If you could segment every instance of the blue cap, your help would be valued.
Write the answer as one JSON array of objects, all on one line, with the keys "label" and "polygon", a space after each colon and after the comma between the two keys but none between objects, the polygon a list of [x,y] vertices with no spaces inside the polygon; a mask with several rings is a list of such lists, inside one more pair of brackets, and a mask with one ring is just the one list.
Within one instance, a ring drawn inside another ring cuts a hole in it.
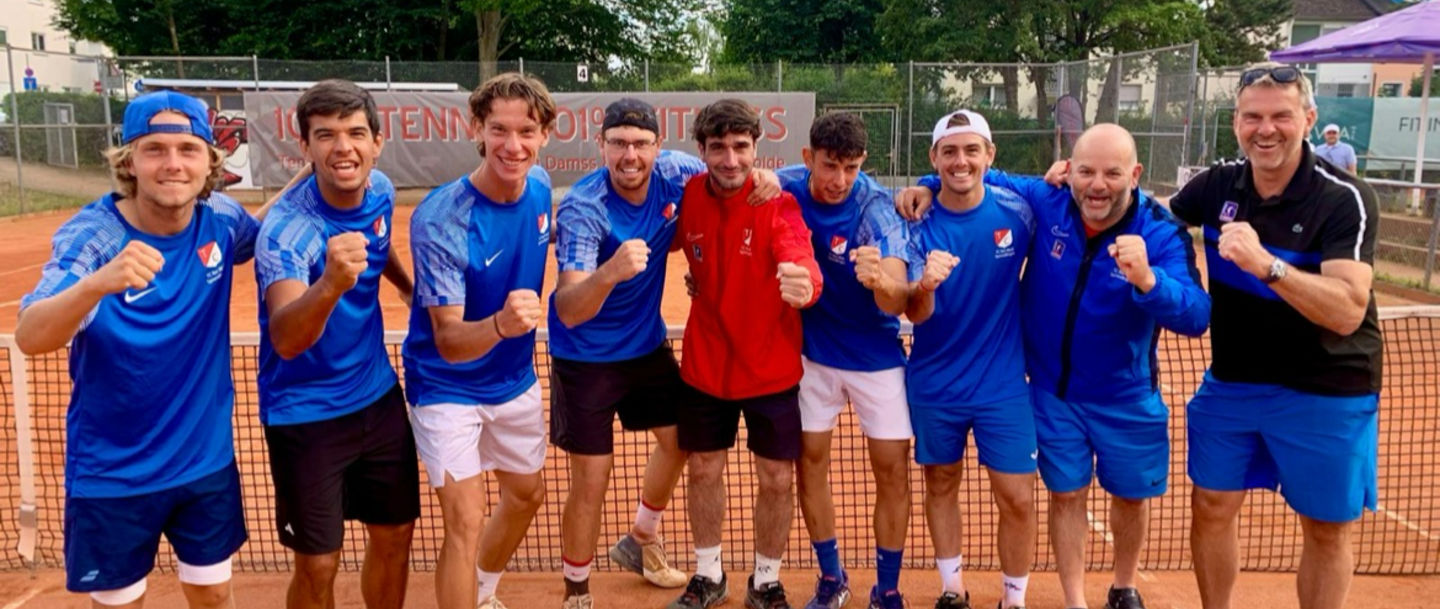
[{"label": "blue cap", "polygon": [[[126,108],[124,118],[122,144],[128,144],[138,138],[153,133],[178,133],[195,135],[209,143],[213,143],[213,134],[209,119],[207,106],[199,99],[173,91],[160,91],[140,96],[132,100]],[[170,111],[184,115],[189,121],[189,125],[173,124],[151,125],[151,121],[158,113]]]}]

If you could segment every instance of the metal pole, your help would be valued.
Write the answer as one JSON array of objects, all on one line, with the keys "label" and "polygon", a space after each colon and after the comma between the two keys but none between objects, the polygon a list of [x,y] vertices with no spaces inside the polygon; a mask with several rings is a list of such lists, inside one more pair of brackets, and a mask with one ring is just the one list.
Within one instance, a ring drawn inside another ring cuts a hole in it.
[{"label": "metal pole", "polygon": [[[1208,72],[1203,77],[1197,74],[1193,77],[1200,79],[1201,87],[1200,105],[1202,110],[1200,121],[1201,136],[1198,141],[1200,146],[1200,153],[1197,157],[1197,165],[1204,165],[1208,159],[1208,154],[1211,152],[1206,145],[1206,136],[1208,133],[1208,121],[1209,109],[1208,86],[1209,76]],[[1190,128],[1187,125],[1187,134]]]},{"label": "metal pole", "polygon": [[[114,143],[111,139],[113,133],[112,114],[110,106],[110,94],[108,86],[106,86],[106,60],[98,60],[96,63],[100,78],[101,88],[100,103],[102,104],[106,127],[105,130],[105,140],[108,147]],[[118,191],[119,187],[114,172],[106,172],[109,175],[112,191]]]},{"label": "metal pole", "polygon": [[783,60],[777,60],[777,92],[783,92]]},{"label": "metal pole", "polygon": [[1113,94],[1114,106],[1113,122],[1119,124],[1120,120],[1119,115],[1119,98],[1124,77],[1123,66],[1123,56],[1116,56],[1114,59],[1116,76],[1114,85],[1115,89]]},{"label": "metal pole", "polygon": [[525,74],[524,60],[522,56],[519,59],[519,70],[518,70],[521,75]]},{"label": "metal pole", "polygon": [[[1416,164],[1413,176],[1413,182],[1417,185],[1421,184],[1426,154],[1426,138],[1429,127],[1429,103],[1434,64],[1434,53],[1427,52],[1424,57],[1422,93],[1420,104],[1420,126],[1417,141]],[[1420,204],[1421,192],[1418,188],[1412,191],[1409,213],[1417,215],[1421,212]]]},{"label": "metal pole", "polygon": [[[1437,205],[1432,211],[1432,225],[1430,234],[1427,245],[1427,254],[1423,279],[1423,285],[1424,289],[1429,290],[1431,285],[1431,279],[1436,256],[1437,243],[1440,243],[1440,205]],[[1418,188],[1415,192],[1420,192]]]},{"label": "metal pole", "polygon": [[907,128],[905,133],[906,179],[907,186],[912,180],[913,157],[914,115],[914,61],[909,61],[908,66],[907,102],[908,108]]},{"label": "metal pole", "polygon": [[21,134],[19,122],[20,118],[18,110],[18,91],[15,86],[12,48],[7,42],[6,50],[9,75],[11,106],[11,122],[13,129],[17,184],[19,201],[19,211],[23,214],[26,210],[26,200],[23,176],[23,162]]},{"label": "metal pole", "polygon": [[648,58],[644,60],[644,89],[646,92],[650,92],[650,77],[649,62]]},{"label": "metal pole", "polygon": [[1182,134],[1182,147],[1180,161],[1180,166],[1188,165],[1188,146],[1190,126],[1192,122],[1195,102],[1195,79],[1198,69],[1198,42],[1191,41],[1191,63],[1189,77],[1187,81],[1187,105]]},{"label": "metal pole", "polygon": [[251,55],[252,63],[252,74],[254,82],[254,89],[258,92],[260,89],[260,79],[258,59],[258,55]]},{"label": "metal pole", "polygon": [[385,57],[386,91],[392,90],[392,75],[390,58],[387,54]]}]

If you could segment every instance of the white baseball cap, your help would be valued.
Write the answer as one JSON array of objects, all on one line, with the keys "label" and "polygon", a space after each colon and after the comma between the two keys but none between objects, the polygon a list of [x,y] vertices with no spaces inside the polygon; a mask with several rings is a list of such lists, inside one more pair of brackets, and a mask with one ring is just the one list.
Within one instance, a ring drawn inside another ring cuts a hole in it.
[{"label": "white baseball cap", "polygon": [[[987,141],[993,143],[990,129],[988,123],[984,117],[977,113],[969,110],[958,110],[940,118],[935,125],[932,134],[932,147],[944,138],[952,135],[970,133],[979,135]],[[957,117],[963,117],[968,124],[950,126],[950,122]]]},{"label": "white baseball cap", "polygon": [[1322,133],[1326,133],[1333,132],[1339,133],[1340,129],[1337,124],[1332,123],[1327,125],[1322,129]]}]

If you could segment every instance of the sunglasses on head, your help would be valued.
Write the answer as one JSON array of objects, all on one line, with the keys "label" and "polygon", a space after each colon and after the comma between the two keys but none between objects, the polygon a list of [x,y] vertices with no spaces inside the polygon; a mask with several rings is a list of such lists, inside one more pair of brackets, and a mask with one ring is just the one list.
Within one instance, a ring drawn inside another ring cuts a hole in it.
[{"label": "sunglasses on head", "polygon": [[1244,71],[1239,79],[1241,88],[1249,86],[1261,79],[1268,76],[1277,83],[1285,84],[1296,82],[1301,76],[1300,70],[1292,66],[1282,65],[1283,66],[1265,67],[1252,69]]}]

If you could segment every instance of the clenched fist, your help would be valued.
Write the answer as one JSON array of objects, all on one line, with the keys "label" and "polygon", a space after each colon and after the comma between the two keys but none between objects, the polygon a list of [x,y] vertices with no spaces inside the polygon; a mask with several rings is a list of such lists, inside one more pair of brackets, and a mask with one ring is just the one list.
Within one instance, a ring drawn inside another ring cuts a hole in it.
[{"label": "clenched fist", "polygon": [[1116,236],[1115,242],[1109,246],[1108,251],[1119,269],[1126,277],[1127,281],[1136,287],[1142,293],[1148,293],[1154,286],[1156,282],[1156,277],[1149,264],[1146,244],[1141,236],[1130,234]]},{"label": "clenched fist", "polygon": [[943,250],[932,250],[927,256],[922,276],[919,283],[920,288],[927,291],[934,292],[950,275],[953,270],[960,262],[959,258]]},{"label": "clenched fist", "polygon": [[1247,222],[1230,222],[1221,226],[1221,234],[1217,243],[1217,250],[1222,259],[1231,261],[1243,270],[1259,278],[1267,277],[1274,255],[1264,249],[1253,226]]},{"label": "clenched fist", "polygon": [[862,246],[851,250],[849,256],[854,265],[855,274],[859,283],[866,288],[873,291],[879,286],[883,278],[883,272],[880,265],[881,261],[880,250],[874,246]]},{"label": "clenched fist", "polygon": [[323,277],[343,291],[351,289],[368,266],[368,253],[366,249],[369,241],[361,232],[348,232],[335,235],[329,238],[326,245],[326,266]]},{"label": "clenched fist", "polygon": [[527,334],[536,328],[541,318],[541,305],[539,297],[535,290],[521,289],[509,292],[506,301],[502,307],[494,316],[494,322],[502,338],[514,338]]},{"label": "clenched fist", "polygon": [[153,247],[139,240],[130,240],[116,256],[91,275],[91,281],[104,294],[120,293],[128,289],[141,290],[145,289],[160,271],[164,263],[163,255]]},{"label": "clenched fist", "polygon": [[809,270],[802,266],[789,262],[779,262],[777,269],[777,277],[780,281],[780,293],[783,301],[795,308],[801,308],[809,303],[814,294],[814,288]]},{"label": "clenched fist", "polygon": [[650,250],[645,240],[641,239],[630,239],[621,243],[609,260],[602,265],[601,270],[607,274],[614,283],[620,283],[635,277],[646,269]]}]

